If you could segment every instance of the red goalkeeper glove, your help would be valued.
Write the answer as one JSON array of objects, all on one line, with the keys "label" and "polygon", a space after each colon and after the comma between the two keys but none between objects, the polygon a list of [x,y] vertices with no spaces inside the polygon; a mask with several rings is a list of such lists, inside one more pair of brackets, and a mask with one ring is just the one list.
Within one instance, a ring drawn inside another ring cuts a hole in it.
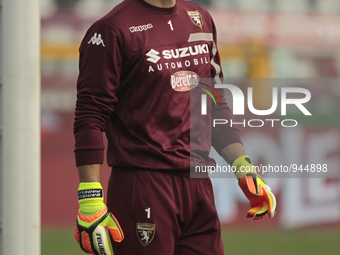
[{"label": "red goalkeeper glove", "polygon": [[236,167],[236,176],[239,181],[238,183],[243,192],[248,199],[250,203],[251,208],[248,212],[246,216],[247,218],[251,218],[256,220],[264,217],[267,215],[271,218],[275,215],[276,211],[276,199],[270,188],[263,180],[260,175],[256,173],[256,171],[251,163],[249,156],[245,155],[238,158],[232,163],[232,167]]},{"label": "red goalkeeper glove", "polygon": [[85,183],[80,183],[78,190],[79,211],[77,216],[74,236],[76,240],[80,245],[81,248],[87,253],[98,255],[104,254],[109,255],[113,254],[110,237],[110,235],[115,242],[120,242],[124,239],[124,235],[120,226],[116,219],[108,210],[103,201],[103,192],[101,184],[98,182],[87,182]]}]

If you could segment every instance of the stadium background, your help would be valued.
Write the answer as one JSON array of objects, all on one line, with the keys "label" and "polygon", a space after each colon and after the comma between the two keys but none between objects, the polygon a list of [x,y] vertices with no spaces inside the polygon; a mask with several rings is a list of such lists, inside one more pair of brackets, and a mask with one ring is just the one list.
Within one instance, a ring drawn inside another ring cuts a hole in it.
[{"label": "stadium background", "polygon": [[[326,179],[314,178],[301,178],[267,179],[278,199],[278,211],[275,218],[253,222],[244,218],[248,205],[246,199],[237,186],[235,179],[213,179],[216,198],[216,203],[223,227],[226,250],[232,253],[236,247],[239,255],[247,252],[246,246],[252,246],[252,254],[269,240],[268,250],[275,249],[274,255],[289,252],[293,254],[337,254],[340,247],[339,241],[340,211],[340,115],[340,85],[322,87],[321,83],[310,87],[319,92],[313,94],[313,122],[302,122],[301,126],[293,131],[279,129],[274,134],[265,129],[252,130],[242,129],[244,142],[247,152],[258,162],[276,164],[283,157],[289,163],[328,163],[332,169]],[[336,0],[194,0],[208,8],[216,22],[218,34],[218,45],[222,59],[225,77],[240,78],[339,78],[340,66],[340,2]],[[75,88],[78,71],[78,46],[87,29],[93,22],[111,9],[120,0],[41,0],[41,24],[42,124],[42,212],[42,254],[79,254],[70,250],[77,248],[72,236],[72,230],[77,209],[77,196],[78,178],[74,161],[73,116],[75,101]],[[268,84],[262,84],[255,93],[255,106],[265,109],[271,102]],[[101,175],[104,181],[109,174],[109,167],[104,167]],[[259,232],[265,230],[262,239]]]}]

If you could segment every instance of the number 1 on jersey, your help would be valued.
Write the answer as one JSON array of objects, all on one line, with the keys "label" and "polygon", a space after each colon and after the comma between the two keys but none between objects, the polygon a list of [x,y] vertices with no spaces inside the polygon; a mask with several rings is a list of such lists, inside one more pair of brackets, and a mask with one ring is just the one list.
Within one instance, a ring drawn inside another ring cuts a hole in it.
[{"label": "number 1 on jersey", "polygon": [[171,20],[169,20],[168,23],[172,31],[174,30],[172,24]]},{"label": "number 1 on jersey", "polygon": [[147,217],[149,220],[151,212],[151,208],[149,207],[146,209],[145,210],[147,213]]}]

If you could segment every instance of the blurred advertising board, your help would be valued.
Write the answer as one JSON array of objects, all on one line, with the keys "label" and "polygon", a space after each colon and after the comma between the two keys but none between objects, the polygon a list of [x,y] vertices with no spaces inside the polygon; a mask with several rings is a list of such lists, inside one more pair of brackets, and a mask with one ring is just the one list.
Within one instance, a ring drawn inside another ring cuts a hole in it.
[{"label": "blurred advertising board", "polygon": [[340,31],[338,27],[340,20],[340,16],[335,14],[281,13],[277,13],[273,14],[269,13],[237,12],[230,12],[223,10],[210,10],[215,21],[218,33],[219,42],[230,44],[236,44],[244,42],[248,37],[255,37],[264,39],[270,46],[281,47],[286,47],[302,49],[318,49],[322,48],[329,49],[340,49]]}]

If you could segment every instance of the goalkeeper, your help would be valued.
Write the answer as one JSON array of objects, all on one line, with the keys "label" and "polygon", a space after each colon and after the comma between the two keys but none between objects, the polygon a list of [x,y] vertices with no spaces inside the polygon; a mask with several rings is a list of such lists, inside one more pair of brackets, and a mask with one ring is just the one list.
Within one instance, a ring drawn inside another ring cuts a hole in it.
[{"label": "goalkeeper", "polygon": [[[206,121],[190,119],[191,113],[200,115],[201,105],[190,106],[190,95],[194,86],[192,77],[222,79],[221,63],[216,44],[216,27],[210,15],[203,7],[189,1],[177,0],[125,0],[89,28],[81,44],[74,129],[76,163],[78,167],[80,183],[78,190],[79,209],[76,221],[75,238],[86,253],[101,255],[153,255],[224,255],[220,224],[214,202],[212,183],[209,178],[190,179],[190,163],[211,165],[215,163],[209,156],[211,145],[230,163],[237,168],[251,164],[242,146],[239,130],[234,126],[220,125],[219,129],[212,130],[211,119],[233,119],[222,90],[218,91],[222,104],[214,107],[210,99],[207,109]],[[238,171],[236,176],[241,188],[249,200],[251,208],[246,216],[258,220],[267,215],[271,218],[275,215],[276,199],[259,175]],[[105,203],[100,177],[100,170],[104,155],[103,131],[108,139],[107,162],[112,169]],[[195,143],[190,144],[190,136],[193,126],[200,126],[201,130]]]}]

